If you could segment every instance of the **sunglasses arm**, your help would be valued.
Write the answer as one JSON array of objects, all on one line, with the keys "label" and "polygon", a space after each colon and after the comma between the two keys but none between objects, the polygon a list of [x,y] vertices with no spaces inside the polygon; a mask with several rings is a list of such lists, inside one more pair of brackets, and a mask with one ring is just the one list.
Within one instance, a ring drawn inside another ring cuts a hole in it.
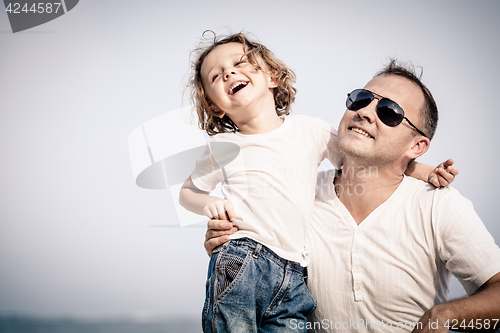
[{"label": "sunglasses arm", "polygon": [[423,136],[427,138],[427,136],[414,125],[405,115],[404,118],[418,133]]}]

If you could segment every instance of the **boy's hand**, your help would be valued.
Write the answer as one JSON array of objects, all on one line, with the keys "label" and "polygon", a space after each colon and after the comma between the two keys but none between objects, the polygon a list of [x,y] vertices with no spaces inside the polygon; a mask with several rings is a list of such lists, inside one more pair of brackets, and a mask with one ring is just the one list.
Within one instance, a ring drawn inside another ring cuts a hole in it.
[{"label": "boy's hand", "polygon": [[238,230],[230,221],[224,220],[210,220],[208,223],[204,246],[208,255],[211,256],[213,249],[229,240],[228,235],[232,234]]},{"label": "boy's hand", "polygon": [[206,216],[211,219],[225,220],[229,220],[233,221],[235,217],[234,210],[232,204],[228,201],[220,198],[216,198],[208,203],[204,208],[203,211]]},{"label": "boy's hand", "polygon": [[448,185],[454,181],[455,177],[459,172],[457,168],[453,167],[454,161],[453,159],[448,159],[448,160],[438,165],[429,175],[428,182],[432,184],[437,187],[443,187]]}]

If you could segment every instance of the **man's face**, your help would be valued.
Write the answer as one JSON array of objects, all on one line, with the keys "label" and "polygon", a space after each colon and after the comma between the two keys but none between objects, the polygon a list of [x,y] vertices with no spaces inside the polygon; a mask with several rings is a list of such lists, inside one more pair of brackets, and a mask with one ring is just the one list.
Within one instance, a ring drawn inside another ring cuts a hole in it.
[{"label": "man's face", "polygon": [[[340,149],[346,156],[356,158],[362,163],[373,165],[386,165],[402,158],[407,150],[411,147],[414,136],[414,129],[405,121],[394,127],[390,127],[381,122],[377,115],[376,110],[378,100],[374,99],[368,106],[356,111],[346,110],[339,126],[338,135]],[[424,95],[417,85],[405,78],[394,75],[385,75],[376,77],[367,83],[364,88],[379,95],[392,100],[402,107],[406,115],[418,128],[422,122],[420,112],[424,104]]]}]

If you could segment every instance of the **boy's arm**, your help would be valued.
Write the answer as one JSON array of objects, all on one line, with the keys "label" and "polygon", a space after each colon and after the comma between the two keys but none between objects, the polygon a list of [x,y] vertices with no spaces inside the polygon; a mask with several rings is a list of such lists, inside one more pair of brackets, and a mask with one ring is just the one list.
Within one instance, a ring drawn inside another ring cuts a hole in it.
[{"label": "boy's arm", "polygon": [[210,196],[208,192],[203,191],[197,188],[192,181],[191,176],[189,176],[182,186],[180,191],[179,202],[184,208],[196,214],[204,215],[212,219],[229,220],[233,220],[235,216],[232,204],[228,201],[214,196]]},{"label": "boy's arm", "polygon": [[455,177],[458,173],[458,168],[453,167],[454,161],[453,159],[448,159],[448,160],[440,164],[436,167],[416,162],[410,163],[405,173],[406,175],[432,184],[437,187],[447,186],[454,181]]}]

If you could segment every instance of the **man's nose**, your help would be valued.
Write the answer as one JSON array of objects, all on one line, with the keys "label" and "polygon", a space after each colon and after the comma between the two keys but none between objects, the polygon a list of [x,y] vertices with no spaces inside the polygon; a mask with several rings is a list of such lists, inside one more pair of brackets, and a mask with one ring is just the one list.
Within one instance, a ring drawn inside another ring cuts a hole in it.
[{"label": "man's nose", "polygon": [[372,123],[374,122],[377,116],[376,113],[376,108],[378,104],[378,100],[374,99],[370,104],[365,107],[358,110],[357,112],[360,117],[360,118],[365,119]]}]

